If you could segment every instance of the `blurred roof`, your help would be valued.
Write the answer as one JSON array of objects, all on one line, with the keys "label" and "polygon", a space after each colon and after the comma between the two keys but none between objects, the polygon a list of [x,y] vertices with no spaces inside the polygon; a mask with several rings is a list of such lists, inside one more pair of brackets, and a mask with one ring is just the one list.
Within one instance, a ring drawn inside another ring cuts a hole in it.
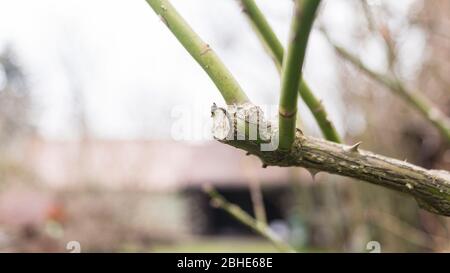
[{"label": "blurred roof", "polygon": [[206,142],[202,144],[191,144],[183,142],[168,141],[91,140],[81,141],[57,141],[41,139],[33,139],[26,145],[23,161],[28,169],[37,176],[38,180],[51,187],[74,187],[90,185],[106,187],[112,189],[142,189],[156,191],[164,191],[193,186],[200,186],[205,183],[226,186],[234,186],[245,185],[251,181],[259,181],[264,184],[276,185],[288,182],[294,168],[288,168],[270,167],[263,170],[260,160],[253,156],[246,156],[244,152],[229,146],[214,142]]}]

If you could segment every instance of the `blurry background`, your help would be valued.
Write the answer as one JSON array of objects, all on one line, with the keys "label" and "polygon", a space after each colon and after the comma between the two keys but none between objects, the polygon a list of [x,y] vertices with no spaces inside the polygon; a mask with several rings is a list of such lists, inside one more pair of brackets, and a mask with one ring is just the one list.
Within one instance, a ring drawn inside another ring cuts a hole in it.
[{"label": "blurry background", "polygon": [[[224,213],[212,207],[200,188],[206,183],[215,185],[227,198],[253,214],[249,189],[254,184],[262,186],[267,215],[272,228],[302,251],[366,251],[366,243],[374,240],[380,242],[382,251],[445,251],[450,249],[449,233],[450,221],[419,209],[412,198],[358,181],[321,173],[313,180],[307,171],[299,168],[262,168],[256,158],[245,157],[244,152],[212,141],[209,135],[210,107],[213,102],[224,104],[214,85],[175,39],[145,1],[108,0],[41,0],[0,0],[0,251],[66,251],[66,242],[79,241],[83,251],[275,251],[272,246]],[[450,111],[450,2],[446,0],[399,0],[395,1],[329,0],[324,2],[317,22],[326,26],[334,40],[356,54],[370,67],[381,72],[393,71],[410,87],[421,90],[448,115]],[[430,168],[450,170],[450,148],[434,128],[401,100],[336,55],[319,30],[312,32],[307,58],[305,78],[328,110],[333,121],[348,144],[363,140],[363,148]],[[278,73],[246,20],[237,1],[225,0],[173,0],[173,4],[192,26],[217,52],[255,103],[261,105],[276,105],[278,101]],[[293,1],[257,0],[282,41],[286,42]],[[306,134],[321,136],[307,107],[301,102],[300,110]]]}]

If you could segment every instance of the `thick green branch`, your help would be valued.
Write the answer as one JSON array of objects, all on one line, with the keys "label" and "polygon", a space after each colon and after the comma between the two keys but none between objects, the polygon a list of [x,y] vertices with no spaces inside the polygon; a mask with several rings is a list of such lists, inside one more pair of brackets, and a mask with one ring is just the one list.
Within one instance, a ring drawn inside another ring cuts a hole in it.
[{"label": "thick green branch", "polygon": [[258,35],[260,39],[263,43],[266,49],[272,57],[279,71],[281,71],[282,64],[284,52],[283,46],[263,14],[254,1],[255,0],[240,0],[243,11],[247,16],[253,28]]},{"label": "thick green branch", "polygon": [[301,80],[299,92],[301,97],[312,113],[315,118],[318,125],[325,139],[338,143],[342,143],[342,140],[333,123],[328,117],[328,115],[323,104],[320,100],[316,98],[314,94],[305,81]]},{"label": "thick green branch", "polygon": [[[261,11],[253,0],[241,0],[240,2],[243,8],[244,13],[247,15],[253,27],[268,51],[269,51],[280,73],[283,60],[284,52],[283,46]],[[340,143],[341,139],[333,124],[329,119],[326,111],[320,100],[316,98],[314,94],[307,84],[304,79],[301,79],[299,91],[301,97],[310,110],[319,126],[325,138],[328,140]]]},{"label": "thick green branch", "polygon": [[380,83],[397,95],[410,105],[410,106],[418,111],[421,115],[438,129],[443,137],[450,143],[450,119],[443,113],[421,92],[416,92],[407,89],[403,83],[396,78],[381,74],[369,68],[356,56],[344,48],[334,43],[324,29],[323,32],[337,53],[342,57],[376,81]]},{"label": "thick green branch", "polygon": [[182,17],[178,13],[168,0],[146,0],[147,2],[166,25],[183,46],[200,65],[209,76],[220,91],[227,104],[240,103],[248,102],[249,100],[246,95],[232,75],[209,45],[204,42],[192,29]]},{"label": "thick green branch", "polygon": [[281,90],[279,106],[279,148],[282,150],[290,150],[295,137],[296,126],[297,102],[297,94],[302,76],[302,70],[310,33],[315,17],[317,9],[321,0],[297,0],[295,4],[295,13],[292,20],[290,30],[290,40],[287,48],[287,52],[284,57],[281,76]]},{"label": "thick green branch", "polygon": [[209,195],[212,200],[212,205],[225,211],[237,220],[250,228],[254,231],[270,241],[276,248],[283,252],[295,252],[295,250],[281,239],[264,223],[256,220],[238,206],[229,202],[211,186],[206,186],[204,190]]},{"label": "thick green branch", "polygon": [[450,216],[450,173],[446,171],[434,170],[428,170],[406,162],[386,157],[358,149],[358,145],[348,146],[305,136],[297,129],[292,148],[288,151],[262,149],[262,144],[271,143],[277,136],[277,130],[269,125],[260,123],[257,138],[249,138],[249,123],[255,120],[256,112],[259,120],[264,120],[262,111],[254,111],[256,106],[246,105],[242,107],[236,107],[228,109],[216,108],[213,113],[213,134],[215,138],[222,142],[244,150],[259,157],[265,166],[279,166],[283,167],[298,166],[310,169],[354,178],[405,193],[415,197],[421,207],[438,214]]}]

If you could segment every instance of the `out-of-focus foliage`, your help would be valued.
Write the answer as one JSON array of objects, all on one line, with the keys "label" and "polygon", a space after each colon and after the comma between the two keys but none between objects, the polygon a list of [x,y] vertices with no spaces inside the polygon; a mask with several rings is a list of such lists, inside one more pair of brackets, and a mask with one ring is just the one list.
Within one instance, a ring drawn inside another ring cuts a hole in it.
[{"label": "out-of-focus foliage", "polygon": [[29,131],[31,129],[30,116],[30,95],[28,85],[23,71],[17,61],[13,51],[11,48],[7,47],[4,51],[0,53],[0,142],[3,146],[10,141],[14,140],[22,134]]},{"label": "out-of-focus foliage", "polygon": [[[353,1],[355,9],[361,14],[366,12],[367,24],[359,27],[355,33],[345,33],[359,38],[359,44],[364,45],[368,40],[379,39],[383,43],[389,73],[398,76],[409,88],[423,91],[446,115],[450,114],[450,83],[448,82],[450,53],[450,39],[441,30],[447,29],[450,16],[450,2],[445,0],[415,1],[412,6],[405,21],[393,27],[386,23],[396,16],[383,1],[366,1],[380,5],[362,5],[364,1]],[[358,135],[352,135],[353,142],[362,141],[364,146],[375,152],[403,159],[426,168],[450,170],[450,148],[431,125],[422,118],[401,99],[372,80],[346,61],[338,58],[338,65],[342,67],[341,76],[342,91],[346,99],[349,115],[363,115],[366,121],[365,131]],[[450,224],[448,219],[431,214],[419,209],[413,201],[388,190],[361,183],[339,183],[336,202],[339,206],[334,205],[327,206],[331,211],[329,220],[333,219],[333,215],[340,215],[344,217],[334,217],[334,225],[343,226],[347,239],[343,241],[338,240],[337,245],[345,244],[349,247],[352,242],[359,242],[359,250],[369,238],[379,240],[384,247],[393,251],[430,250],[438,251],[449,248],[448,235]],[[409,68],[413,73],[404,73],[401,68],[403,64],[408,62],[408,56],[401,53],[405,45],[405,36],[414,32],[424,36],[426,41],[421,63],[413,69]],[[321,218],[321,227],[328,220]],[[332,202],[329,197],[324,198],[328,202]]]}]

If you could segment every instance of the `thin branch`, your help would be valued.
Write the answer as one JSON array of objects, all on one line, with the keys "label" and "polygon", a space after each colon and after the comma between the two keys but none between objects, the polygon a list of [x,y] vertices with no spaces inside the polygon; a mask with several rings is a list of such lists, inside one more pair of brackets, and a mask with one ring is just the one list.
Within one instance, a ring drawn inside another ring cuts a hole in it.
[{"label": "thin branch", "polygon": [[378,34],[384,42],[386,49],[386,56],[388,61],[389,69],[391,73],[395,73],[395,66],[397,58],[397,52],[395,42],[392,34],[390,29],[388,25],[383,23],[376,23],[373,17],[372,11],[367,1],[368,0],[361,1],[362,8],[368,23],[368,27],[370,32]]},{"label": "thin branch", "polygon": [[449,238],[427,233],[397,218],[392,215],[375,210],[371,210],[368,214],[369,218],[373,224],[378,226],[398,236],[407,241],[415,244],[419,246],[425,247],[431,249],[435,251],[445,251],[448,246]]},{"label": "thin branch", "polygon": [[368,3],[367,0],[362,0],[364,1],[360,1],[360,3],[366,19],[367,21],[367,25],[370,32],[374,32],[376,29],[376,25],[375,20],[373,16],[372,12]]},{"label": "thin branch", "polygon": [[289,150],[295,138],[296,125],[297,103],[298,90],[300,85],[300,81],[302,77],[302,71],[310,32],[315,18],[316,12],[321,0],[296,0],[294,10],[294,15],[291,22],[289,44],[288,42],[287,52],[284,57],[281,76],[281,90],[279,106],[279,150]]},{"label": "thin branch", "polygon": [[262,223],[267,224],[267,218],[264,203],[262,191],[260,182],[254,179],[250,181],[250,191],[253,208],[256,220]]},{"label": "thin branch", "polygon": [[249,183],[249,187],[254,214],[257,221],[267,224],[267,220],[266,211],[264,203],[263,194],[261,184],[255,173],[252,171],[255,170],[251,167],[250,162],[252,161],[250,157],[245,157],[243,161],[243,166],[241,167],[245,170],[245,175]]},{"label": "thin branch", "polygon": [[178,13],[168,0],[146,0],[147,2],[166,25],[183,46],[200,65],[209,76],[221,93],[226,102],[230,105],[234,103],[238,104],[248,102],[248,98],[238,83],[216,54],[209,45],[204,42],[192,29],[188,24]]},{"label": "thin branch", "polygon": [[229,202],[219,193],[211,186],[205,186],[204,191],[210,196],[212,205],[223,210],[240,222],[250,228],[254,231],[270,241],[276,248],[283,252],[296,252],[293,248],[286,243],[264,223],[256,220],[238,206]]},{"label": "thin branch", "polygon": [[264,45],[266,49],[271,55],[278,70],[281,71],[282,62],[284,53],[284,49],[280,41],[273,30],[265,17],[254,1],[255,0],[240,0],[243,11],[247,16],[253,28],[258,35],[260,39]]},{"label": "thin branch", "polygon": [[[261,11],[253,0],[241,0],[240,2],[244,11],[263,44],[270,53],[279,72],[281,72],[281,68],[283,60],[284,52],[283,46]],[[329,119],[326,111],[320,100],[316,98],[314,94],[305,81],[301,78],[299,93],[303,100],[310,110],[319,126],[325,138],[328,140],[340,143],[341,139],[333,124]]]},{"label": "thin branch", "polygon": [[[287,151],[276,150],[272,151],[263,150],[261,144],[270,143],[277,137],[277,130],[266,124],[261,123],[257,125],[260,129],[258,138],[254,140],[248,137],[250,133],[245,129],[249,127],[249,120],[255,120],[254,114],[264,121],[262,111],[256,112],[247,105],[246,107],[229,109],[217,108],[213,113],[213,136],[221,142],[244,150],[251,154],[259,157],[265,166],[277,166],[284,167],[295,166],[304,167],[315,172],[322,171],[354,178],[405,193],[415,197],[421,207],[437,214],[450,216],[450,173],[446,171],[434,170],[428,170],[403,161],[393,159],[358,149],[359,145],[348,146],[314,138],[303,135],[300,130],[296,131],[295,139],[291,149]],[[262,131],[261,127],[266,129]]]},{"label": "thin branch", "polygon": [[367,67],[359,58],[348,51],[344,48],[336,44],[329,36],[325,29],[322,30],[325,36],[338,54],[368,75],[374,80],[380,83],[400,97],[412,107],[418,111],[419,113],[439,130],[448,143],[450,140],[450,119],[436,106],[421,92],[416,92],[407,89],[405,85],[397,78],[381,74]]},{"label": "thin branch", "polygon": [[305,81],[301,80],[300,87],[299,91],[300,95],[305,103],[308,107],[315,118],[318,125],[325,139],[338,143],[342,143],[342,140],[334,125],[330,119],[329,120],[328,114],[321,100],[317,99],[312,91]]}]

